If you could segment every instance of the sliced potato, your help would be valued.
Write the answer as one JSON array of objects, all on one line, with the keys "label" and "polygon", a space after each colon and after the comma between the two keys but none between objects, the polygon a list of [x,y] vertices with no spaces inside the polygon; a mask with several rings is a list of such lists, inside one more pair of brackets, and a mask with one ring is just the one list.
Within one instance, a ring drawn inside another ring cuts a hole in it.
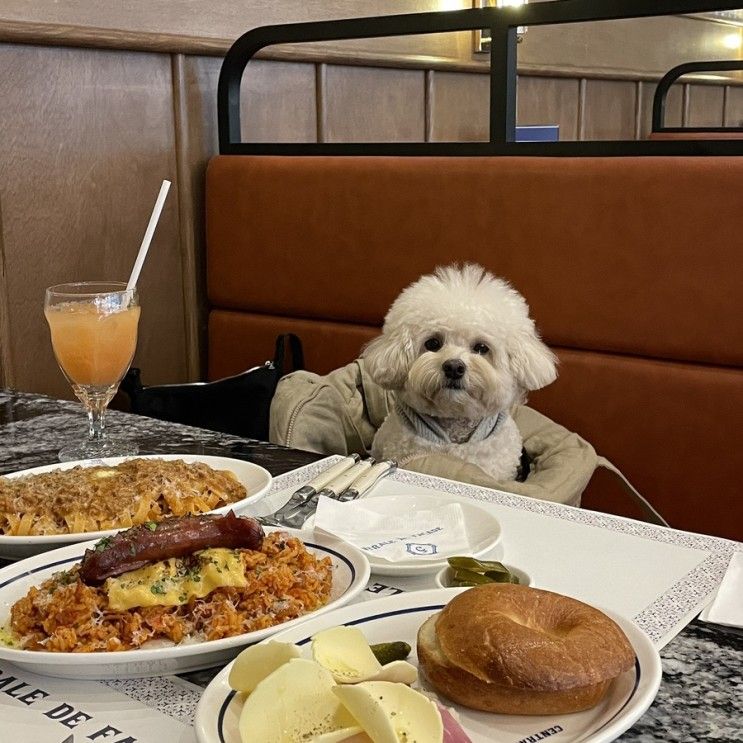
[{"label": "sliced potato", "polygon": [[[305,743],[328,733],[343,732],[347,739],[359,731],[359,725],[332,692],[334,685],[333,677],[327,670],[313,661],[295,658],[281,666],[258,684],[245,702],[238,722],[242,743]],[[340,737],[329,740],[344,740]]]},{"label": "sliced potato", "polygon": [[229,674],[228,681],[230,687],[237,691],[251,693],[261,681],[280,667],[294,658],[298,658],[302,655],[300,648],[292,644],[272,641],[265,644],[254,645],[247,648],[240,653],[235,660]]},{"label": "sliced potato", "polygon": [[330,672],[338,683],[356,683],[376,675],[381,670],[382,666],[372,652],[363,634],[358,628],[341,626],[322,631],[313,636],[311,648],[314,660],[319,663]]},{"label": "sliced potato", "polygon": [[418,672],[416,667],[406,661],[392,661],[383,667],[375,676],[364,681],[385,681],[410,685],[414,683],[418,677]]},{"label": "sliced potato", "polygon": [[405,661],[395,661],[382,666],[372,651],[364,635],[358,628],[341,626],[319,632],[312,639],[312,652],[314,660],[327,669],[338,683],[356,683],[375,680],[383,680],[411,684],[417,679],[417,669]]},{"label": "sliced potato", "polygon": [[345,728],[334,732],[322,734],[319,736],[311,739],[310,743],[373,743],[366,733],[363,732],[359,726],[355,728]]},{"label": "sliced potato", "polygon": [[443,726],[441,715],[433,702],[418,692],[402,684],[382,681],[374,681],[352,685],[334,686],[333,692],[361,726],[374,743],[400,743],[400,741],[418,741],[428,743],[443,743]]}]

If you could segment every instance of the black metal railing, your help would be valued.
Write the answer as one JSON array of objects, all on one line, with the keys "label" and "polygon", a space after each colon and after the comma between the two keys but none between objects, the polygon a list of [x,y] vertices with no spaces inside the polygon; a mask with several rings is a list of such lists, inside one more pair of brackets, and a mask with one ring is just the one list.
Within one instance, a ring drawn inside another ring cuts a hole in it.
[{"label": "black metal railing", "polygon": [[665,127],[665,119],[667,96],[672,85],[685,75],[700,72],[743,71],[743,60],[723,60],[719,61],[705,61],[685,63],[672,68],[659,82],[654,95],[652,117],[652,132],[679,132],[683,133],[706,132],[743,132],[743,126],[701,127]]},{"label": "black metal railing", "polygon": [[[225,154],[295,155],[570,155],[743,154],[742,141],[591,141],[543,143],[539,142],[515,143],[517,72],[517,27],[613,20],[738,9],[742,0],[603,0],[563,0],[526,5],[518,8],[487,8],[266,26],[251,30],[236,40],[223,61],[218,84],[218,124],[220,153]],[[261,49],[278,44],[347,40],[464,31],[488,28],[492,39],[490,71],[490,129],[488,142],[338,143],[247,143],[241,139],[240,83],[247,64]]]}]

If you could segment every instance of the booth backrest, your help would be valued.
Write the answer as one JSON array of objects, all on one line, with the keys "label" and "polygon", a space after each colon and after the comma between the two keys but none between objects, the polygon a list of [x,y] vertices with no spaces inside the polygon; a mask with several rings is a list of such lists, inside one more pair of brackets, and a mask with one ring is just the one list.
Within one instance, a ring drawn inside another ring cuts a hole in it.
[{"label": "booth backrest", "polygon": [[740,537],[741,509],[738,491],[740,426],[743,422],[743,272],[740,216],[743,211],[743,157],[482,158],[312,157],[219,156],[211,161],[207,179],[207,217],[210,378],[232,374],[270,358],[276,334],[292,330],[303,338],[307,367],[323,374],[356,358],[363,343],[376,334],[389,305],[404,286],[439,265],[473,260],[510,281],[526,297],[541,333],[561,361],[559,381],[530,398],[531,405],[590,440],[601,454],[613,460],[676,528]]},{"label": "booth backrest", "polygon": [[719,131],[680,130],[676,131],[669,131],[649,132],[648,139],[657,141],[666,140],[720,140],[743,139],[743,131],[727,130],[729,131]]}]

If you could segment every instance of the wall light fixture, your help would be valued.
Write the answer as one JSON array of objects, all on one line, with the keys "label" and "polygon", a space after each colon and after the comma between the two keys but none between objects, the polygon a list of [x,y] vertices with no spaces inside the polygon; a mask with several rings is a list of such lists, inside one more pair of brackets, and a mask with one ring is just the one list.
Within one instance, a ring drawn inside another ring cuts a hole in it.
[{"label": "wall light fixture", "polygon": [[[486,54],[490,52],[491,45],[490,30],[488,28],[474,31],[474,52]],[[528,3],[530,0],[475,0],[474,6],[479,8],[490,7],[504,8],[509,7],[517,8]],[[523,36],[527,31],[527,27],[519,26],[517,29],[517,40],[519,43],[523,40]]]}]

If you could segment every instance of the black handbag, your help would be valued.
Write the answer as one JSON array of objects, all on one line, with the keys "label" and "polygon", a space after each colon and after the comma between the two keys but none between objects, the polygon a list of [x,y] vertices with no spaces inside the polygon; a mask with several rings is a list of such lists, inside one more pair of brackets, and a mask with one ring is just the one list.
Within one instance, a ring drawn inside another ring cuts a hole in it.
[{"label": "black handbag", "polygon": [[[277,337],[274,359],[239,374],[211,382],[142,386],[140,369],[131,368],[120,385],[120,389],[129,396],[131,412],[156,419],[180,423],[263,441],[268,440],[270,403],[280,378],[291,371],[304,369],[302,344],[298,336],[290,333]],[[287,346],[291,354],[291,363],[287,367]]]}]

